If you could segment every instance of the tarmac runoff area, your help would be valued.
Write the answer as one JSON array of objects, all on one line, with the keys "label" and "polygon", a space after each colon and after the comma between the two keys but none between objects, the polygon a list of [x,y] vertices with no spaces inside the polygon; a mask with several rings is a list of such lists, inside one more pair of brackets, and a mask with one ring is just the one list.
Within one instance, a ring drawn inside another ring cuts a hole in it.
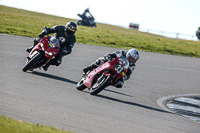
[{"label": "tarmac runoff area", "polygon": [[162,98],[157,101],[158,105],[159,105],[164,109],[167,111],[169,111],[176,114],[187,118],[198,122],[199,124],[200,122],[200,94],[191,94],[187,95],[182,95],[170,96]]}]

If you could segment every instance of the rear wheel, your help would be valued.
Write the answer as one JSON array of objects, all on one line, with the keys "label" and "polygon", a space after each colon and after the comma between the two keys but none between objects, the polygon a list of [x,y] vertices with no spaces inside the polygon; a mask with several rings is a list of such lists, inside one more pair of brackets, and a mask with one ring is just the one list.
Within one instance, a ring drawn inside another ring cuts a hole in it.
[{"label": "rear wheel", "polygon": [[109,76],[102,75],[92,87],[90,90],[90,94],[93,95],[95,95],[99,93],[100,92],[109,85],[112,79],[112,78],[113,77]]},{"label": "rear wheel", "polygon": [[84,84],[84,82],[85,78],[83,78],[77,83],[76,87],[78,91],[79,89],[81,91],[85,89],[86,87]]},{"label": "rear wheel", "polygon": [[96,27],[96,23],[94,23],[93,27],[97,28]]},{"label": "rear wheel", "polygon": [[42,57],[43,56],[39,53],[38,53],[31,59],[30,59],[28,63],[24,66],[22,70],[25,72],[28,70],[38,62]]}]

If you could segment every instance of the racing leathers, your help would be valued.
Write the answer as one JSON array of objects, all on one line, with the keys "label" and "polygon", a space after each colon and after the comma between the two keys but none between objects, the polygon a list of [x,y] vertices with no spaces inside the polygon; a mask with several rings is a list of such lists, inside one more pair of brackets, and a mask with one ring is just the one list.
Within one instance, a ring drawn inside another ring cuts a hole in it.
[{"label": "racing leathers", "polygon": [[[104,63],[108,61],[110,61],[117,57],[121,57],[122,56],[126,57],[126,52],[121,50],[110,54],[108,54],[103,57],[98,58],[97,60],[88,66],[83,69],[83,72],[86,73],[89,71],[91,71]],[[129,63],[129,67],[127,72],[126,75],[122,78],[119,79],[112,85],[118,88],[122,88],[123,84],[124,84],[124,80],[128,80],[130,77],[130,76],[134,70],[136,66],[135,63]]]},{"label": "racing leathers", "polygon": [[87,24],[91,24],[94,23],[94,18],[92,14],[90,12],[88,7],[87,9],[85,9],[84,13],[82,15],[82,19],[85,23],[87,26]]},{"label": "racing leathers", "polygon": [[[75,42],[76,42],[76,38],[74,34],[71,36],[67,36],[64,30],[65,30],[65,26],[59,25],[57,25],[51,28],[47,28],[49,34],[51,33],[55,33],[55,36],[58,40],[59,38],[60,47],[61,47],[58,54],[43,67],[46,72],[47,70],[50,65],[54,65],[59,66],[62,62],[62,57],[71,53]],[[37,44],[39,43],[40,39],[44,37],[47,33],[44,31],[43,31],[39,34],[39,38],[36,38],[34,41],[34,45],[33,47]]]}]

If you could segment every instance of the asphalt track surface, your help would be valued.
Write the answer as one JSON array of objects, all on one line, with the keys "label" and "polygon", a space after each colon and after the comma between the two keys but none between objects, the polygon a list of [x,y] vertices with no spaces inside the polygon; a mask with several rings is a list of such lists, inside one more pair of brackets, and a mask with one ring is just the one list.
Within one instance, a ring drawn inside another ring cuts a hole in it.
[{"label": "asphalt track surface", "polygon": [[140,51],[141,55],[134,73],[131,76],[130,80],[127,81],[122,89],[118,89],[113,87],[109,87],[96,96],[91,96],[87,90],[83,91],[78,91],[75,87],[82,74],[82,68],[94,61],[101,56],[120,49],[79,44],[74,45],[72,54],[63,58],[63,62],[59,67],[51,66],[47,72],[37,69],[32,72],[23,72],[21,70],[25,63],[27,54],[25,48],[32,45],[32,38],[6,35],[0,35],[0,59],[1,63],[0,68],[0,115],[4,115],[13,118],[17,120],[21,120],[36,124],[37,123],[66,130],[83,133],[171,133],[199,133],[200,129],[199,123],[169,112],[164,109],[157,104],[157,100],[163,97],[174,95],[191,94],[200,94],[200,59],[196,58],[185,57],[144,52]]}]

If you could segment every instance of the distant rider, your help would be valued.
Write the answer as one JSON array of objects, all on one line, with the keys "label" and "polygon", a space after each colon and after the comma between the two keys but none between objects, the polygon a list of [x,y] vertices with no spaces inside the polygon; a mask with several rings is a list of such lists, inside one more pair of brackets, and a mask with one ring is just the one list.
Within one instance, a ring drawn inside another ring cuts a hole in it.
[{"label": "distant rider", "polygon": [[114,52],[115,53],[108,54],[103,57],[98,58],[95,62],[88,66],[83,69],[84,74],[85,74],[89,71],[91,71],[104,63],[108,61],[110,61],[117,57],[121,57],[122,56],[126,57],[129,62],[129,66],[128,71],[125,76],[124,78],[121,78],[115,83],[112,85],[118,88],[122,88],[123,84],[124,84],[124,80],[128,80],[130,77],[130,76],[134,70],[136,66],[135,64],[138,59],[139,59],[139,55],[140,55],[138,51],[134,48],[131,49],[127,51],[129,52],[122,51],[122,50]]},{"label": "distant rider", "polygon": [[196,32],[196,35],[199,40],[200,40],[200,26]]},{"label": "distant rider", "polygon": [[[60,49],[58,54],[44,66],[43,67],[43,68],[46,72],[47,70],[50,65],[54,65],[58,66],[60,65],[62,61],[62,57],[67,55],[71,53],[75,42],[76,42],[76,38],[75,35],[74,35],[77,29],[77,24],[74,22],[71,21],[67,23],[66,25],[67,26],[57,25],[51,28],[47,28],[49,34],[50,33],[55,33],[55,36],[58,40],[59,38],[59,44],[60,42],[61,49]],[[36,45],[39,43],[40,39],[44,37],[44,36],[48,34],[44,31],[42,31],[39,35],[38,34],[39,38],[35,38],[34,41],[34,43],[32,47],[26,49],[27,52],[30,52],[34,47]]]},{"label": "distant rider", "polygon": [[[84,13],[82,14],[83,20],[86,22],[84,23],[89,23],[90,24],[94,21],[94,17],[92,15],[89,10],[89,8],[85,9]],[[91,15],[89,16],[85,15],[88,13]]]},{"label": "distant rider", "polygon": [[89,8],[85,9],[84,13],[82,15],[84,20],[88,19],[87,18],[86,14],[89,13]]}]

